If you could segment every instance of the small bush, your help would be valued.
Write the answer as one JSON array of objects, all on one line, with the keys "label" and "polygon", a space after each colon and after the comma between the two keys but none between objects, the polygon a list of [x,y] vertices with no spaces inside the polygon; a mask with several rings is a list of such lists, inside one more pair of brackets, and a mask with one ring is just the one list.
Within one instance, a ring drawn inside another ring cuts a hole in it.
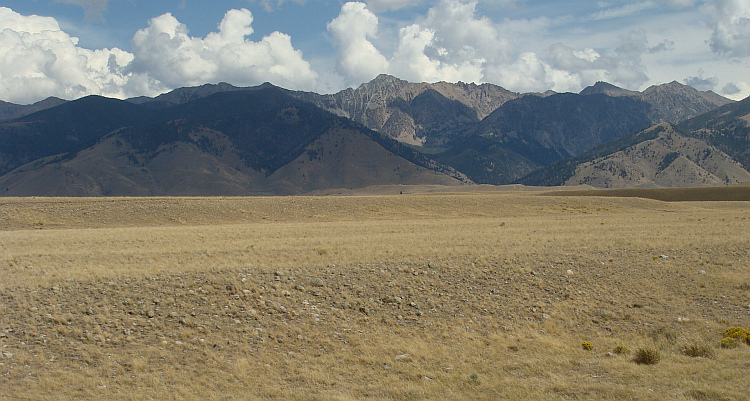
[{"label": "small bush", "polygon": [[328,250],[322,248],[317,250],[317,253],[322,256],[328,254]]},{"label": "small bush", "polygon": [[473,385],[479,385],[480,383],[478,374],[474,373],[469,376],[469,379]]},{"label": "small bush", "polygon": [[680,352],[684,355],[691,357],[695,357],[712,358],[715,356],[715,351],[711,344],[703,340],[696,340],[685,344],[680,347]]},{"label": "small bush", "polygon": [[750,331],[737,327],[732,327],[730,328],[725,330],[722,334],[726,337],[739,338],[743,338],[750,334]]},{"label": "small bush", "polygon": [[589,351],[593,350],[594,347],[593,344],[592,344],[588,342],[582,342],[582,344],[581,344],[584,350]]},{"label": "small bush", "polygon": [[629,348],[620,345],[615,347],[612,352],[615,354],[620,355],[627,355],[631,353],[631,351]]},{"label": "small bush", "polygon": [[718,344],[721,348],[728,349],[730,349],[738,347],[740,342],[739,339],[732,337],[725,337],[725,338],[719,341]]},{"label": "small bush", "polygon": [[661,357],[659,351],[655,349],[642,349],[642,348],[637,351],[633,360],[635,363],[649,365],[655,365],[660,361]]},{"label": "small bush", "polygon": [[731,327],[722,333],[725,338],[733,338],[740,342],[744,342],[748,345],[750,345],[750,331],[737,327]]}]

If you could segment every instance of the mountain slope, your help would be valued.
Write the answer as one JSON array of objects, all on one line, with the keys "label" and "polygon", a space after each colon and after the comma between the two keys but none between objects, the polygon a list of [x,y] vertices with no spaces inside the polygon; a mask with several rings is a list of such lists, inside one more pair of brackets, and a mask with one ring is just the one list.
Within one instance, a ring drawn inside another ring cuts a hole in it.
[{"label": "mountain slope", "polygon": [[54,97],[50,97],[48,98],[30,105],[19,105],[2,101],[0,101],[0,122],[12,120],[18,118],[43,110],[60,105],[67,101]]},{"label": "mountain slope", "polygon": [[107,133],[124,126],[137,125],[155,118],[153,113],[141,107],[124,101],[96,96],[89,96],[28,115],[10,122],[0,123],[0,174],[3,174],[21,165],[37,159],[58,154],[74,153],[92,145]]},{"label": "mountain slope", "polygon": [[623,96],[641,100],[652,106],[648,116],[653,123],[668,122],[675,124],[705,113],[733,102],[710,91],[699,91],[689,86],[674,81],[666,84],[652,86],[641,92],[626,90],[604,82],[598,82],[594,85],[586,88],[579,93],[583,95],[603,94],[616,97]]},{"label": "mountain slope", "polygon": [[441,147],[458,137],[465,136],[472,130],[465,125],[478,122],[507,101],[521,96],[495,85],[438,82],[433,84],[425,83],[412,83],[387,75],[383,74],[355,89],[349,89],[330,95],[322,95],[304,92],[292,92],[293,96],[312,103],[341,116],[349,118],[383,134],[409,144],[430,147]]},{"label": "mountain slope", "polygon": [[609,188],[663,186],[667,187],[720,185],[750,182],[750,129],[747,124],[750,119],[750,99],[728,104],[716,110],[689,120],[676,126],[666,123],[659,124],[596,148],[576,158],[557,162],[518,181],[528,185],[570,185],[585,184]]},{"label": "mountain slope", "polygon": [[[96,196],[199,195],[237,195],[292,194],[318,189],[386,184],[426,184],[459,185],[461,181],[432,170],[441,169],[458,177],[462,175],[396,144],[363,127],[288,96],[285,91],[273,86],[254,90],[217,93],[153,113],[138,105],[127,105],[143,112],[141,124],[120,127],[83,148],[34,160],[0,177],[0,195]],[[84,114],[102,106],[99,101],[75,105]],[[78,123],[58,119],[57,123],[66,131]],[[68,114],[71,120],[77,121],[82,117],[78,114]],[[55,116],[60,116],[57,110],[49,110]]]}]

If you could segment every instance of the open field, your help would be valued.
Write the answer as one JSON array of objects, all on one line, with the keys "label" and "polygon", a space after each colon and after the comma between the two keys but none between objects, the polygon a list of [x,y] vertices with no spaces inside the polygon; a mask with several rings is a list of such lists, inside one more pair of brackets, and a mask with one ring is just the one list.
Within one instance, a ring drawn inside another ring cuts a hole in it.
[{"label": "open field", "polygon": [[[667,202],[637,198],[542,195],[535,192],[488,192],[269,198],[0,199],[0,400],[117,399],[215,399],[386,400],[455,399],[748,400],[749,345],[724,350],[717,345],[725,328],[750,328],[750,202]],[[632,362],[638,348],[657,350],[662,358],[655,366]],[[607,355],[618,346],[628,347],[633,353]],[[687,356],[687,349],[699,349],[704,357]]]}]

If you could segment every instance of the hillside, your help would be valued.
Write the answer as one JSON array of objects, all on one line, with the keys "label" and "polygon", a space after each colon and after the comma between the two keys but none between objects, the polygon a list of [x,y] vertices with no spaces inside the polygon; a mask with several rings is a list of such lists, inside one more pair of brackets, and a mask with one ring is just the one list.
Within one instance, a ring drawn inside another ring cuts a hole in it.
[{"label": "hillside", "polygon": [[300,92],[292,92],[293,96],[300,98],[339,115],[349,118],[383,134],[408,144],[430,147],[440,147],[471,132],[471,127],[509,100],[522,96],[495,85],[487,84],[478,85],[459,82],[455,84],[443,82],[433,83],[411,83],[389,75],[382,74],[373,80],[354,89],[350,88],[335,94],[328,95]]},{"label": "hillside", "polygon": [[[284,194],[372,185],[414,183],[427,185],[460,182],[500,185],[518,182],[558,186],[575,175],[576,163],[593,161],[588,156],[604,157],[603,149],[620,151],[629,134],[660,122],[671,121],[709,111],[721,104],[730,107],[730,100],[674,82],[636,93],[601,82],[578,93],[517,94],[491,84],[411,83],[384,74],[359,87],[328,95],[284,90],[268,84],[243,89],[224,83],[177,89],[154,98],[141,97],[122,101],[92,96],[68,102],[52,99],[30,106],[0,105],[0,112],[28,114],[0,125],[0,194],[33,194],[37,192],[61,194]],[[750,153],[738,134],[716,136],[717,127],[684,141],[673,136],[654,142],[652,166],[646,167],[627,153],[581,168],[571,183],[583,182],[595,185],[710,185],[744,181],[743,172],[731,166],[730,158],[742,164],[749,161]],[[715,145],[720,152],[702,164],[690,163],[698,150],[682,159],[673,155],[676,147],[706,148]],[[348,150],[336,149],[346,135],[366,141]],[[390,159],[388,151],[418,167],[412,168]],[[617,179],[601,173],[618,168],[622,177]],[[661,166],[671,165],[673,172],[660,173]],[[297,168],[277,171],[294,162]],[[323,135],[341,140],[318,140]],[[709,116],[691,123],[708,122]],[[319,147],[330,142],[333,149]],[[682,127],[676,135],[686,135]]]},{"label": "hillside", "polygon": [[[57,148],[51,140],[49,146],[34,149],[38,158],[13,170],[0,178],[1,195],[106,196],[293,194],[315,189],[392,184],[425,184],[458,185],[461,181],[434,170],[443,171],[462,180],[462,175],[365,128],[290,97],[281,89],[268,86],[246,91],[220,92],[185,103],[155,111],[131,103],[92,98],[66,103],[62,111],[56,108],[25,118],[43,127],[58,126],[57,135],[75,130],[86,122],[81,116],[95,117],[91,110],[118,110],[114,115],[130,110],[126,119],[106,118],[95,119],[106,123],[88,125],[84,135],[76,141],[65,141]],[[16,128],[18,122],[0,126],[22,149],[33,148],[33,137]],[[120,108],[107,108],[112,101]]]},{"label": "hillside", "polygon": [[555,163],[518,181],[528,185],[571,185],[586,184],[607,188],[665,186],[711,186],[741,183],[750,181],[750,160],[748,156],[750,145],[748,118],[750,114],[750,100],[728,104],[716,110],[686,121],[676,126],[666,123],[660,124],[624,137],[596,148],[576,158]]}]

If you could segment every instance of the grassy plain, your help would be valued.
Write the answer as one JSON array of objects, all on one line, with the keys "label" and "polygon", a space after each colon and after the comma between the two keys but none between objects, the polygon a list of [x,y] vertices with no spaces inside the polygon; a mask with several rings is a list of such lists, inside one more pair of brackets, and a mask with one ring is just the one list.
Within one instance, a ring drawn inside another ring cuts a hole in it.
[{"label": "grassy plain", "polygon": [[[750,345],[726,350],[717,346],[723,330],[735,326],[750,329],[750,202],[667,202],[637,198],[567,196],[490,191],[465,193],[265,198],[238,198],[0,199],[0,400],[106,399],[337,400],[470,399],[747,400],[747,373],[750,369]],[[632,359],[639,348],[657,350],[662,357],[656,365],[635,364]],[[689,357],[684,350],[709,347],[705,357]],[[632,353],[614,354],[616,346],[626,346]]]}]

